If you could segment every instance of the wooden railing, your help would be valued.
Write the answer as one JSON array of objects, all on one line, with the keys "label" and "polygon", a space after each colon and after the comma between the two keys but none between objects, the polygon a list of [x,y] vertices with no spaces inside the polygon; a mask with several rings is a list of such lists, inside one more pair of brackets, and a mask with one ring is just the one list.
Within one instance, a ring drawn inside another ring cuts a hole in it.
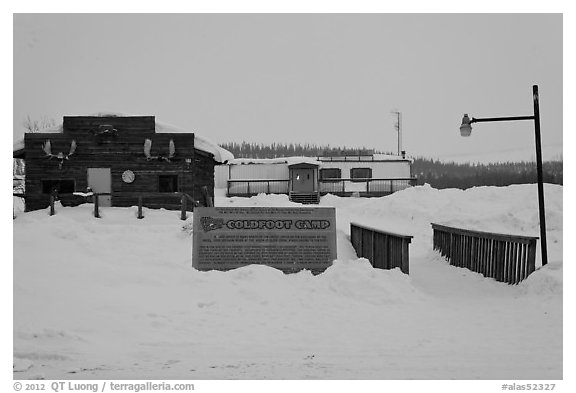
[{"label": "wooden railing", "polygon": [[[198,201],[195,201],[189,194],[181,192],[167,193],[151,192],[143,193],[115,193],[114,196],[121,197],[137,198],[138,202],[137,218],[140,219],[144,218],[143,209],[144,199],[151,199],[161,197],[178,197],[181,213],[180,217],[182,221],[187,219],[187,214],[188,206],[198,206]],[[93,214],[95,218],[100,218],[100,197],[113,195],[110,193],[90,193],[86,194],[82,193],[66,193],[58,194],[54,193],[50,195],[49,210],[49,216],[56,214],[55,207],[55,202],[59,196],[73,196],[83,198],[88,202],[93,202],[94,206]],[[208,195],[203,195],[206,201],[208,206],[213,206],[213,199]]]},{"label": "wooden railing", "polygon": [[260,179],[256,180],[227,180],[227,196],[238,196],[253,195],[261,193],[271,194],[288,194],[289,190],[289,180],[277,180]]},{"label": "wooden railing", "polygon": [[411,236],[388,232],[355,223],[350,223],[351,242],[359,258],[363,257],[369,260],[374,268],[387,269],[392,269],[398,267],[404,274],[409,274],[409,245],[413,237]]},{"label": "wooden railing", "polygon": [[433,233],[433,247],[440,252],[442,256],[446,257],[451,265],[466,268],[497,280],[511,284],[516,284],[524,279],[535,270],[536,245],[538,237],[520,236],[468,230],[450,227],[432,223]]},{"label": "wooden railing", "polygon": [[416,178],[397,178],[393,179],[375,178],[358,179],[345,178],[337,179],[320,179],[320,193],[332,193],[336,194],[341,193],[351,193],[356,192],[372,194],[390,194],[404,189],[410,187],[415,184]]},{"label": "wooden railing", "polygon": [[[337,179],[321,179],[319,182],[319,192],[323,194],[329,193],[338,194],[351,194],[355,192],[370,194],[377,194],[384,195],[396,192],[415,185],[416,178],[373,179],[375,178],[359,179],[339,178]],[[247,180],[235,179],[227,181],[227,196],[244,196],[255,195],[260,193],[273,194],[288,194],[290,189],[290,180],[266,179]]]}]

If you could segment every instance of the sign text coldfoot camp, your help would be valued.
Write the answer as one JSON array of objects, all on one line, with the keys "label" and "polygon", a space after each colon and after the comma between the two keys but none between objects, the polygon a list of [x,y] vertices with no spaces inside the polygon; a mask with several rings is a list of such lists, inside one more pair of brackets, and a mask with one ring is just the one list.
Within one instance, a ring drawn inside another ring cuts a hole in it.
[{"label": "sign text coldfoot camp", "polygon": [[326,220],[283,220],[230,220],[226,223],[226,227],[230,229],[242,229],[265,230],[289,230],[293,228],[298,229],[324,230],[330,228],[330,221]]}]

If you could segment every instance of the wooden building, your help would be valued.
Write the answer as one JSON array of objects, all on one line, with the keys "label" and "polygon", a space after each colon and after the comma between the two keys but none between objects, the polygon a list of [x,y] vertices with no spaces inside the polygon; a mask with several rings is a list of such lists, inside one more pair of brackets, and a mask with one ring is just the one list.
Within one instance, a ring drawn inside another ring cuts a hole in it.
[{"label": "wooden building", "polygon": [[22,145],[14,147],[14,158],[25,159],[25,198],[27,211],[45,208],[49,205],[50,195],[55,192],[64,206],[73,206],[86,202],[86,196],[90,191],[99,194],[99,206],[118,206],[123,207],[137,205],[140,197],[144,206],[152,208],[178,209],[182,195],[189,199],[188,209],[192,211],[193,205],[206,205],[214,193],[214,166],[233,158],[229,152],[191,133],[158,123],[153,116],[103,115],[93,116],[64,117],[62,125],[48,132],[25,134]]}]

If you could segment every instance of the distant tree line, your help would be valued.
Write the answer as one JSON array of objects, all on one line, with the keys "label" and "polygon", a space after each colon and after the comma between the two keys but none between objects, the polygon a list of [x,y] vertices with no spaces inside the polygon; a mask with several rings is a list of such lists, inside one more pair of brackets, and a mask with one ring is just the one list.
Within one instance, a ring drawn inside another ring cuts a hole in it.
[{"label": "distant tree line", "polygon": [[[417,184],[422,185],[426,183],[437,189],[450,188],[456,188],[465,189],[476,186],[505,186],[513,184],[528,184],[537,182],[536,166],[535,162],[514,162],[483,164],[478,164],[446,162],[421,157],[413,158],[412,173],[417,179]],[[325,155],[346,155],[373,154],[374,150],[364,148],[356,149],[341,147],[320,146],[313,144],[291,144],[274,143],[269,145],[244,142],[239,143],[232,142],[219,145],[232,153],[237,158],[272,158],[296,156],[304,156],[313,157]],[[563,185],[563,160],[543,162],[543,174],[544,182]]]},{"label": "distant tree line", "polygon": [[[427,183],[436,189],[451,188],[465,189],[476,186],[505,186],[513,184],[528,184],[537,182],[536,162],[514,162],[483,164],[462,164],[451,162],[447,163],[420,157],[414,159],[412,170],[413,174],[417,179],[417,184],[421,185]],[[563,184],[563,161],[545,161],[543,165],[543,179],[545,183]]]}]

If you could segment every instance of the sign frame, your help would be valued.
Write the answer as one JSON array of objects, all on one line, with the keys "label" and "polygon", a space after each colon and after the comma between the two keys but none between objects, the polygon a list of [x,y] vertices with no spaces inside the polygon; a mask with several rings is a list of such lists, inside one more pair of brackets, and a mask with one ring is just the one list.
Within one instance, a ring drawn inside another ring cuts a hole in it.
[{"label": "sign frame", "polygon": [[198,207],[194,209],[193,224],[193,243],[192,266],[200,271],[215,270],[225,271],[253,264],[265,265],[276,268],[286,273],[291,273],[306,269],[316,273],[324,271],[337,259],[336,222],[335,208],[331,207]]}]

